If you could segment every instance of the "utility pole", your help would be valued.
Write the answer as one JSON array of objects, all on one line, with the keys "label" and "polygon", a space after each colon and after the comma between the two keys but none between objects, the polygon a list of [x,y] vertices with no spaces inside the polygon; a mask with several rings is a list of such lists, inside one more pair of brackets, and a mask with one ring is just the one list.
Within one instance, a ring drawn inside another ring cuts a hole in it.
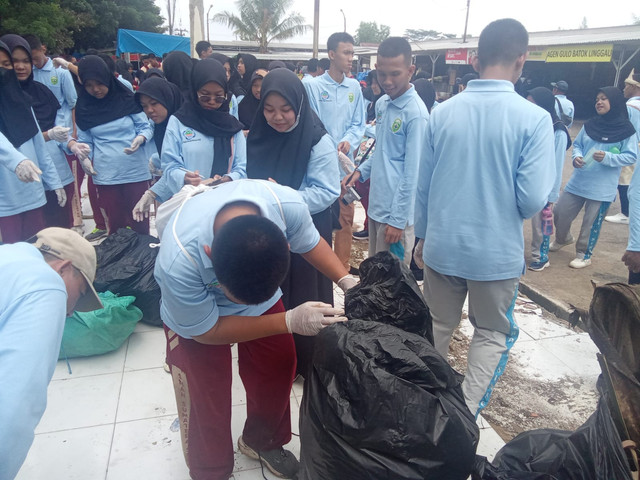
[{"label": "utility pole", "polygon": [[346,29],[346,17],[344,12],[343,9],[340,9],[340,13],[341,12],[343,16],[344,26],[344,32],[348,31]]},{"label": "utility pole", "polygon": [[191,45],[191,56],[196,58],[195,46],[199,41],[204,40],[204,9],[203,0],[189,0],[190,33]]},{"label": "utility pole", "polygon": [[463,36],[463,43],[466,43],[467,30],[468,24],[469,14],[470,4],[470,0],[467,0],[467,7],[465,24]]},{"label": "utility pole", "polygon": [[320,4],[320,0],[314,0],[314,15],[313,38],[313,58],[318,58],[319,33],[319,20]]},{"label": "utility pole", "polygon": [[210,11],[213,6],[213,4],[211,4],[207,11],[206,17],[207,27],[207,41],[210,42],[210,21],[209,17]]}]

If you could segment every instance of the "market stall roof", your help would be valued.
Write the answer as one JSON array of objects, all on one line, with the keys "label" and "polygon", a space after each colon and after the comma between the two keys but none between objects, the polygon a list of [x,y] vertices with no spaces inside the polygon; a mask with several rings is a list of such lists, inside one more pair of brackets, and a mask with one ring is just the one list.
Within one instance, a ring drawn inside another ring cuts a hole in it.
[{"label": "market stall roof", "polygon": [[120,56],[123,53],[140,53],[144,54],[153,53],[157,56],[161,56],[165,53],[177,50],[190,54],[190,37],[185,37],[123,29],[118,29],[116,56]]},{"label": "market stall roof", "polygon": [[[252,41],[210,41],[215,51],[226,54],[232,53],[250,53],[261,59],[286,59],[280,54],[284,53],[293,55],[296,51],[298,56],[285,58],[287,59],[306,60],[312,57],[313,47],[311,44],[272,42],[268,45],[269,53],[265,54],[258,53],[259,47],[259,43]],[[355,46],[354,51],[356,55],[371,55],[376,53],[378,47],[364,46]],[[319,58],[327,57],[326,45],[321,45],[319,52]]]}]

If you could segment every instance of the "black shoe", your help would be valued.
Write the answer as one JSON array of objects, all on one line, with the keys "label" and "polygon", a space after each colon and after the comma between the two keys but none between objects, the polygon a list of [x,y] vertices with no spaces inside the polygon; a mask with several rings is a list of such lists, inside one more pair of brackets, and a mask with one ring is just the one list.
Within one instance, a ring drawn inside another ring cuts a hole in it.
[{"label": "black shoe", "polygon": [[275,475],[280,478],[291,479],[296,478],[299,468],[299,463],[293,453],[281,447],[270,451],[257,451],[245,443],[241,435],[238,440],[238,447],[241,453],[249,457],[259,461],[264,465]]},{"label": "black shoe", "polygon": [[353,233],[352,236],[355,240],[368,240],[369,237],[368,230],[361,230],[363,231]]},{"label": "black shoe", "polygon": [[349,273],[351,275],[355,276],[359,276],[359,269],[356,267],[350,266]]},{"label": "black shoe", "polygon": [[90,242],[99,240],[106,237],[107,236],[107,232],[108,231],[95,228],[92,232],[85,236],[85,239]]}]

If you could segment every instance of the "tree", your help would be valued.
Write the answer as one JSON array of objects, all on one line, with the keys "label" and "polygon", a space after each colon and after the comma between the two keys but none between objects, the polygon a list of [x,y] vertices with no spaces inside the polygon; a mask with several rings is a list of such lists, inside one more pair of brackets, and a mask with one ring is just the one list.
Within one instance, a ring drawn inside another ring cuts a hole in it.
[{"label": "tree", "polygon": [[356,35],[354,39],[357,45],[364,43],[370,43],[379,44],[390,35],[390,27],[386,25],[380,25],[378,28],[377,22],[361,22],[356,32]]},{"label": "tree", "polygon": [[261,53],[267,53],[269,43],[274,40],[284,40],[306,33],[312,26],[306,25],[304,17],[295,12],[287,13],[288,9],[292,6],[294,0],[237,0],[236,4],[239,11],[239,15],[226,11],[218,13],[213,17],[214,21],[228,25],[241,40],[258,42]]},{"label": "tree", "polygon": [[444,33],[433,30],[419,29],[406,29],[404,36],[407,40],[414,41],[421,41],[434,40],[446,38],[454,38],[457,36],[454,34]]}]

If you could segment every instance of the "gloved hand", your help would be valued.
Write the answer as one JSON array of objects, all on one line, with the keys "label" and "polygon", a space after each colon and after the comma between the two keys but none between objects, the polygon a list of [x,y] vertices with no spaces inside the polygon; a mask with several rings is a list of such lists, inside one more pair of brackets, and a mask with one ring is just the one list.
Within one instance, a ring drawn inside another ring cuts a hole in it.
[{"label": "gloved hand", "polygon": [[286,325],[289,333],[294,333],[306,336],[313,336],[320,332],[326,326],[334,323],[347,321],[343,310],[321,302],[310,301],[298,306],[291,310],[288,310],[285,314]]},{"label": "gloved hand", "polygon": [[69,148],[76,156],[81,162],[85,159],[88,159],[91,149],[89,145],[84,143],[76,142]]},{"label": "gloved hand", "polygon": [[42,172],[38,166],[32,161],[28,159],[25,159],[18,164],[15,169],[15,173],[19,180],[26,183],[35,182],[33,181],[40,182],[40,176]]},{"label": "gloved hand", "polygon": [[124,149],[124,153],[128,155],[130,155],[137,151],[141,145],[142,145],[146,142],[146,138],[142,135],[137,135],[133,140],[131,143],[130,147]]},{"label": "gloved hand", "polygon": [[57,57],[52,59],[55,68],[60,67],[67,69],[70,62],[61,57]]},{"label": "gloved hand", "polygon": [[147,190],[140,199],[135,206],[132,212],[133,219],[138,222],[142,222],[144,218],[148,218],[150,206],[153,204],[156,198],[156,194],[151,190]]},{"label": "gloved hand", "polygon": [[48,134],[49,139],[60,142],[66,142],[69,138],[69,134],[70,128],[66,127],[59,126],[55,126],[47,131],[47,136]]},{"label": "gloved hand", "polygon": [[66,193],[63,187],[55,190],[56,195],[59,207],[63,207],[66,205],[67,199]]},{"label": "gloved hand", "polygon": [[152,176],[162,176],[163,172],[161,169],[157,168],[155,164],[151,158],[149,161],[148,167],[149,165],[149,170]]},{"label": "gloved hand", "polygon": [[341,288],[345,294],[350,288],[351,288],[357,284],[359,282],[351,275],[346,275],[338,280],[337,284],[339,288]]},{"label": "gloved hand", "polygon": [[93,168],[92,161],[88,158],[86,157],[82,159],[79,158],[81,167],[87,175],[95,176],[98,172]]},{"label": "gloved hand", "polygon": [[424,239],[419,239],[419,240],[414,249],[413,253],[413,257],[414,261],[419,268],[422,269],[424,268],[423,253],[424,243]]}]

